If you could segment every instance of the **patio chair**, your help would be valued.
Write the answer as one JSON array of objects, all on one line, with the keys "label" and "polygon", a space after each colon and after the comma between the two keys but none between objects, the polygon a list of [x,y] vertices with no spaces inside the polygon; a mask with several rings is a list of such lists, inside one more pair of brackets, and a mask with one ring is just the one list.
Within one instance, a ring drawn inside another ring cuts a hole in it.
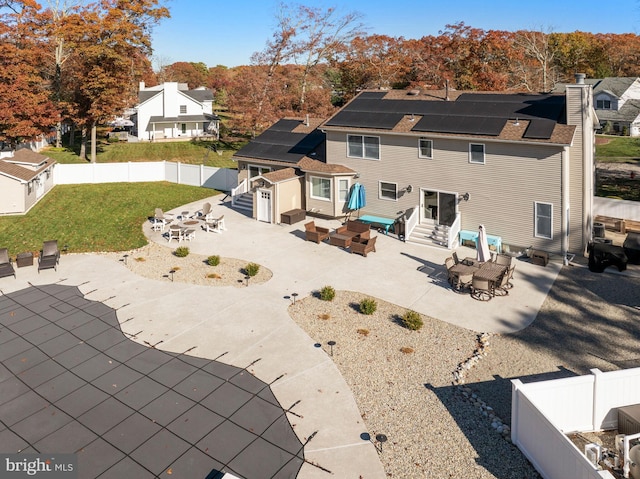
[{"label": "patio chair", "polygon": [[213,214],[211,205],[209,202],[205,202],[201,210],[197,211],[194,215],[194,218],[201,220],[207,221],[211,221],[212,219],[212,214]]},{"label": "patio chair", "polygon": [[44,242],[38,261],[38,272],[43,269],[48,269],[52,268],[57,271],[57,265],[59,262],[60,253],[58,247],[57,240],[50,240]]},{"label": "patio chair", "polygon": [[452,257],[447,257],[445,260],[445,266],[447,270],[448,274],[448,281],[452,287],[454,284],[454,280],[457,281],[457,275],[451,271],[451,268],[456,264],[454,258]]},{"label": "patio chair", "polygon": [[495,260],[496,264],[506,266],[510,266],[512,262],[512,257],[508,255],[502,254],[498,254]]},{"label": "patio chair", "polygon": [[206,221],[203,227],[207,232],[213,231],[211,232],[221,233],[221,231],[226,230],[224,215],[223,215],[218,218]]},{"label": "patio chair", "polygon": [[7,248],[2,248],[0,251],[0,277],[4,277],[13,275],[16,279],[15,269],[11,263],[11,258],[9,257]]},{"label": "patio chair", "polygon": [[509,271],[507,269],[501,277],[498,283],[494,285],[494,290],[493,292],[494,296],[505,296],[509,294]]},{"label": "patio chair", "polygon": [[178,241],[180,243],[184,238],[183,232],[181,227],[177,225],[173,225],[169,227],[168,241],[169,243],[174,239]]},{"label": "patio chair", "polygon": [[352,241],[350,247],[350,253],[355,253],[360,254],[366,257],[369,252],[376,252],[375,245],[377,237],[378,236],[374,236],[361,242],[356,241]]},{"label": "patio chair", "polygon": [[512,263],[508,268],[507,272],[505,274],[507,277],[507,281],[505,286],[505,289],[509,289],[513,288],[513,283],[511,282],[513,278],[515,268],[515,264]]},{"label": "patio chair", "polygon": [[328,238],[329,238],[330,233],[328,228],[318,227],[315,225],[314,220],[310,222],[305,224],[305,229],[306,241],[314,241],[318,244]]},{"label": "patio chair", "polygon": [[471,297],[477,300],[482,301],[487,301],[492,299],[493,295],[492,296],[490,281],[473,277],[471,285]]},{"label": "patio chair", "polygon": [[156,208],[155,210],[152,229],[155,231],[164,231],[166,225],[170,223],[173,219],[171,215],[163,213],[162,209]]},{"label": "patio chair", "polygon": [[455,264],[459,264],[460,262],[459,258],[458,257],[457,252],[453,251],[452,254],[452,258]]}]

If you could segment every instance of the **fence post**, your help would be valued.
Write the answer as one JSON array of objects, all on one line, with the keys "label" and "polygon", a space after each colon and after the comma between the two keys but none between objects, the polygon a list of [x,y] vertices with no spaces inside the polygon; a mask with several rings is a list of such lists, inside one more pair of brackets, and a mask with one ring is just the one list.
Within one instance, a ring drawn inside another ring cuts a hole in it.
[{"label": "fence post", "polygon": [[591,430],[599,430],[601,425],[596,425],[598,421],[597,420],[600,415],[599,409],[601,401],[600,398],[601,394],[600,389],[600,379],[602,379],[602,371],[596,368],[589,369],[593,376],[593,402],[592,419]]},{"label": "fence post", "polygon": [[519,379],[515,379],[511,381],[512,385],[512,394],[511,417],[511,440],[514,445],[518,446],[519,442],[519,412],[520,390],[522,383]]}]

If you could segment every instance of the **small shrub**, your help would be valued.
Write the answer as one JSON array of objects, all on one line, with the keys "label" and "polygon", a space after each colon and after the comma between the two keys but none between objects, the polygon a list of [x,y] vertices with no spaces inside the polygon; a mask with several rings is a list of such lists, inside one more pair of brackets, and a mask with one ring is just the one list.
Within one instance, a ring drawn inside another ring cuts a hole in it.
[{"label": "small shrub", "polygon": [[174,252],[175,256],[180,257],[184,257],[188,256],[189,252],[190,252],[188,247],[183,246],[179,246]]},{"label": "small shrub", "polygon": [[402,324],[408,329],[413,330],[420,330],[423,326],[423,321],[421,317],[417,312],[413,311],[407,311],[401,319]]},{"label": "small shrub", "polygon": [[360,328],[362,329],[357,329],[357,333],[363,336],[368,336],[370,332],[368,331],[370,330],[366,329]]},{"label": "small shrub", "polygon": [[207,264],[211,266],[218,266],[220,263],[220,256],[218,255],[212,255],[207,258]]},{"label": "small shrub", "polygon": [[368,298],[361,300],[359,307],[360,311],[360,312],[366,315],[372,315],[377,309],[377,303],[374,299]]},{"label": "small shrub", "polygon": [[330,318],[330,314],[326,313],[324,313],[319,315],[319,318],[323,320],[329,320]]},{"label": "small shrub", "polygon": [[247,275],[251,277],[255,276],[258,274],[260,267],[261,266],[255,263],[249,263],[245,266],[244,270],[246,274]]},{"label": "small shrub", "polygon": [[180,267],[178,266],[173,266],[171,269],[171,270],[176,271],[180,270]]},{"label": "small shrub", "polygon": [[206,277],[210,279],[220,279],[222,278],[221,275],[220,275],[216,273],[211,273],[206,275]]},{"label": "small shrub", "polygon": [[320,291],[320,299],[324,301],[332,301],[335,297],[336,292],[334,288],[330,286],[324,286]]},{"label": "small shrub", "polygon": [[139,262],[143,262],[146,261],[146,258],[142,257],[137,257],[136,256],[135,261]]},{"label": "small shrub", "polygon": [[410,347],[403,347],[399,350],[404,354],[410,354],[414,352],[414,349]]}]

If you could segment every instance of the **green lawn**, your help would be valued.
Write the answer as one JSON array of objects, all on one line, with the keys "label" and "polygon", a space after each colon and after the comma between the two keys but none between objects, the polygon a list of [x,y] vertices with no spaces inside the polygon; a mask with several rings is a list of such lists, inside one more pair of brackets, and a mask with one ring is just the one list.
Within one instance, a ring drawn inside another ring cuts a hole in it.
[{"label": "green lawn", "polygon": [[[99,140],[97,151],[97,162],[101,163],[116,162],[159,161],[163,160],[191,164],[203,164],[207,166],[225,168],[236,168],[236,164],[230,157],[247,142],[206,142],[202,141],[198,142],[185,141],[179,142],[130,143],[124,142],[108,142],[104,140]],[[42,153],[61,163],[86,163],[87,161],[78,156],[80,146],[75,144],[74,148],[46,148]],[[215,147],[216,152],[209,147]]]},{"label": "green lawn", "polygon": [[21,252],[40,250],[44,240],[57,239],[61,249],[67,244],[69,252],[125,251],[143,246],[148,243],[142,231],[142,224],[148,217],[153,216],[155,207],[159,207],[166,211],[184,204],[218,194],[216,190],[162,182],[147,183],[120,183],[85,185],[58,185],[24,216],[0,217],[0,247],[7,247],[12,257]]},{"label": "green lawn", "polygon": [[[598,140],[596,146],[596,157],[597,161],[608,162],[623,162],[638,163],[640,160],[640,138],[632,137],[625,137],[597,136]],[[607,143],[601,143],[604,139],[609,140]]]}]

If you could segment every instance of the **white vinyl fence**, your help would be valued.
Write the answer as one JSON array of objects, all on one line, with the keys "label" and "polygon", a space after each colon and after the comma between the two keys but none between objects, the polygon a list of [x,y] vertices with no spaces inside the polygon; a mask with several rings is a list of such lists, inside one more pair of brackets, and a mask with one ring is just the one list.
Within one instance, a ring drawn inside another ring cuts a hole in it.
[{"label": "white vinyl fence", "polygon": [[522,384],[520,380],[512,380],[512,440],[545,479],[565,479],[570,478],[593,479],[614,478],[608,471],[597,470],[586,457],[567,437],[566,433],[617,429],[617,407],[640,403],[640,368],[602,373],[599,369],[591,369],[591,375]]},{"label": "white vinyl fence", "polygon": [[85,184],[119,182],[147,182],[164,181],[195,186],[199,186],[224,191],[228,191],[237,186],[237,170],[225,168],[219,168],[162,161],[158,162],[97,163],[79,164],[57,164],[54,169],[54,184]]},{"label": "white vinyl fence", "polygon": [[609,217],[636,221],[640,221],[640,202],[600,197],[594,197],[594,216],[600,215]]}]

